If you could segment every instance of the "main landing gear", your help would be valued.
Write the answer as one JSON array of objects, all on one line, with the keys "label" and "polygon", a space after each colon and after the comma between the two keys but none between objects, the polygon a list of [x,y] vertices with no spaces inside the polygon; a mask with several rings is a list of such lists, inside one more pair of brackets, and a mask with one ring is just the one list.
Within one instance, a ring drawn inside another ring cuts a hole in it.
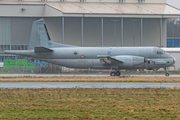
[{"label": "main landing gear", "polygon": [[169,76],[168,70],[168,66],[166,69],[166,71],[167,71],[165,75],[165,76]]},{"label": "main landing gear", "polygon": [[111,72],[110,75],[113,76],[120,76],[121,74],[121,72],[119,71],[115,71],[117,72]]}]

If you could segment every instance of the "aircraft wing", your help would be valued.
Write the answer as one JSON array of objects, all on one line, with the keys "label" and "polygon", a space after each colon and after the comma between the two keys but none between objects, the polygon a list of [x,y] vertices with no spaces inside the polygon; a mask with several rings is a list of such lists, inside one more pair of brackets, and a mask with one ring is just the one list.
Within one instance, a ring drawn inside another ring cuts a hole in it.
[{"label": "aircraft wing", "polygon": [[106,65],[114,65],[123,63],[124,62],[116,58],[116,56],[104,55],[98,55],[97,58],[99,58],[101,63],[101,64]]},{"label": "aircraft wing", "polygon": [[114,62],[121,63],[125,63],[123,61],[118,59],[115,57],[111,57],[110,59]]},{"label": "aircraft wing", "polygon": [[101,64],[106,65],[115,65],[120,66],[124,65],[126,66],[130,66],[130,67],[139,65],[144,64],[145,60],[145,58],[140,56],[123,55],[117,56],[103,55],[99,55],[97,56],[100,60]]}]

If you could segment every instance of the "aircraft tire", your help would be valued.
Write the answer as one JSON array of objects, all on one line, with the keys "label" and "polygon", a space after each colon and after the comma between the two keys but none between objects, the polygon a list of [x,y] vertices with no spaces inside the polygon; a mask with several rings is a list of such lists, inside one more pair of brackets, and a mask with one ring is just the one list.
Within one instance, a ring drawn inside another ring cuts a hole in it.
[{"label": "aircraft tire", "polygon": [[115,72],[111,72],[110,74],[111,76],[115,76],[116,75]]},{"label": "aircraft tire", "polygon": [[116,73],[116,76],[120,76],[121,74],[121,72],[120,71],[116,71],[115,75]]},{"label": "aircraft tire", "polygon": [[169,76],[169,73],[166,73],[165,76]]}]

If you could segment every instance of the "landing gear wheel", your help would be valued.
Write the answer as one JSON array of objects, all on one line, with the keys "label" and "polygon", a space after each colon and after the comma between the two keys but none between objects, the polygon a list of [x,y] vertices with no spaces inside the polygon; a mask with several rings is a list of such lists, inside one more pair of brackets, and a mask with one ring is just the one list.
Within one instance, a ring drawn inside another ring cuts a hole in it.
[{"label": "landing gear wheel", "polygon": [[115,75],[116,73],[116,76],[120,76],[121,74],[121,72],[120,71],[116,71]]},{"label": "landing gear wheel", "polygon": [[168,69],[168,67],[166,67],[167,72],[166,72],[165,76],[169,76]]},{"label": "landing gear wheel", "polygon": [[165,76],[169,76],[169,73],[166,73]]},{"label": "landing gear wheel", "polygon": [[115,72],[111,72],[110,74],[111,76],[115,76],[116,75]]}]

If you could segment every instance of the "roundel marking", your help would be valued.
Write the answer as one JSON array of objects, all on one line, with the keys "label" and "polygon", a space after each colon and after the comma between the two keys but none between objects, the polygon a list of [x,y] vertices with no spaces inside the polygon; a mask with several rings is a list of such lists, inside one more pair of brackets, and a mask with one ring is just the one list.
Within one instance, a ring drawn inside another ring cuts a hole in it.
[{"label": "roundel marking", "polygon": [[84,59],[86,57],[83,55],[81,55],[81,58]]}]

